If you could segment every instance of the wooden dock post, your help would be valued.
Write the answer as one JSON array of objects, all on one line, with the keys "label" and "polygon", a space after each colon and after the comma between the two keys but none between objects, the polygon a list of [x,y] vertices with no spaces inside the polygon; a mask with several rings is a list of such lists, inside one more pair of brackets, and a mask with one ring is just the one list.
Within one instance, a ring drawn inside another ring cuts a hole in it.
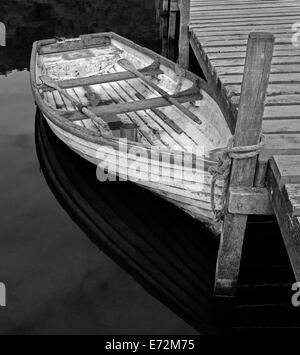
[{"label": "wooden dock post", "polygon": [[179,11],[178,2],[178,0],[169,0],[170,2],[169,9],[169,13],[168,34],[168,43],[169,41],[168,50],[168,59],[175,61],[175,44],[176,40],[177,22],[177,15]]},{"label": "wooden dock post", "polygon": [[[243,81],[235,133],[234,146],[239,147],[259,144],[261,136],[262,124],[265,101],[272,61],[274,42],[275,40],[273,35],[268,33],[254,33],[249,35]],[[227,204],[217,263],[215,286],[215,296],[222,297],[234,297],[238,278],[244,238],[248,215],[228,213],[228,202]],[[232,164],[229,187],[253,187],[257,161],[257,157],[240,160],[233,160]]]},{"label": "wooden dock post", "polygon": [[189,30],[190,14],[190,4],[191,0],[179,0],[178,6],[179,6],[180,13],[179,46],[179,52],[178,63],[182,68],[187,69],[189,68],[190,46],[190,34]]},{"label": "wooden dock post", "polygon": [[169,43],[168,38],[168,20],[169,4],[169,0],[161,0],[161,4],[160,21],[160,30],[162,41],[162,55],[166,57],[168,56]]},{"label": "wooden dock post", "polygon": [[155,0],[156,16],[156,21],[159,25],[160,21],[160,17],[161,5],[161,0]]}]

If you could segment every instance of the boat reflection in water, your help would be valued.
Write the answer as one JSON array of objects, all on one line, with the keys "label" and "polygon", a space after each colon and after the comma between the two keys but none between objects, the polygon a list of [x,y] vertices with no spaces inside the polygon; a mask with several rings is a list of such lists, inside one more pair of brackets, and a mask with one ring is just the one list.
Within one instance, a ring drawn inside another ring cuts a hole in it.
[{"label": "boat reflection in water", "polygon": [[[97,180],[95,166],[82,159],[63,144],[52,132],[38,110],[36,117],[36,144],[38,156],[42,170],[49,185],[57,199],[73,219],[96,245],[127,271],[149,292],[195,328],[203,333],[213,333],[231,329],[235,331],[268,329],[274,327],[299,326],[298,314],[291,304],[293,276],[277,225],[273,220],[250,220],[247,231],[239,286],[236,298],[228,316],[216,304],[213,297],[213,284],[218,244],[204,226],[177,208],[148,191],[128,182],[107,182],[101,183]],[[270,252],[270,243],[272,243],[272,252]]]},{"label": "boat reflection in water", "polygon": [[213,303],[212,294],[217,244],[212,238],[209,232],[198,222],[167,202],[147,191],[129,182],[109,182],[101,183],[97,180],[95,166],[82,159],[68,148],[54,135],[38,110],[36,117],[36,146],[41,167],[49,185],[57,199],[73,219],[96,245],[111,257],[132,275],[153,295],[161,300],[188,322],[201,331],[216,331],[217,328],[213,320]]}]

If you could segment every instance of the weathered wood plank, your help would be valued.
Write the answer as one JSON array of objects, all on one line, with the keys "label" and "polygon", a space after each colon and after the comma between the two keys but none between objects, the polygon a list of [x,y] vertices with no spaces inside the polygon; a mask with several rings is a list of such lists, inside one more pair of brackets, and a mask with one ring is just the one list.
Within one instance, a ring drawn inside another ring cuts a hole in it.
[{"label": "weathered wood plank", "polygon": [[[267,16],[266,15],[266,14],[253,13],[249,14],[239,14],[238,16],[234,16],[234,14],[230,14],[224,15],[222,13],[216,14],[209,14],[201,16],[201,19],[209,21],[213,21],[217,19],[227,20],[231,20],[234,22],[236,18],[243,19],[247,19],[256,18],[260,20],[267,18],[272,18],[272,19],[280,17],[283,18],[288,18],[297,16],[300,12],[298,8],[295,12],[290,12],[289,10],[285,11],[277,11],[269,12]],[[199,18],[199,14],[193,13],[192,12],[191,18],[192,22],[194,19],[198,20]],[[282,16],[279,15],[282,13]]]},{"label": "weathered wood plank", "polygon": [[[279,8],[264,8],[263,10],[259,8],[255,9],[227,9],[225,6],[223,10],[206,11],[201,8],[197,11],[193,10],[191,14],[191,19],[197,18],[198,19],[200,15],[202,19],[206,19],[219,17],[220,18],[244,17],[248,18],[256,15],[261,18],[262,17],[277,16],[281,14],[284,15],[292,15],[299,14],[300,10],[300,6],[294,6],[291,8],[285,8],[287,7]],[[263,11],[263,16],[262,14]]]},{"label": "weathered wood plank", "polygon": [[[247,45],[247,39],[234,39],[230,38],[222,40],[223,39],[211,41],[211,39],[207,38],[208,39],[203,39],[199,38],[199,40],[205,48],[205,46],[215,47],[226,46],[230,46]],[[293,46],[291,42],[291,38],[288,34],[284,36],[276,38],[276,45],[283,45],[281,44],[289,45],[292,50]]]},{"label": "weathered wood plank", "polygon": [[[155,98],[151,99],[116,104],[112,104],[108,106],[103,106],[93,107],[89,108],[97,115],[118,114],[122,113],[139,111],[156,108],[169,106],[171,105],[169,101],[163,98]],[[181,103],[191,102],[195,100],[199,99],[199,93],[194,95],[184,96],[175,96],[177,101]],[[82,119],[82,114],[79,112],[61,112],[62,116],[63,115],[72,121],[77,121]]]},{"label": "weathered wood plank", "polygon": [[156,17],[156,22],[158,23],[160,22],[160,18],[161,4],[161,0],[155,0]]},{"label": "weathered wood plank", "polygon": [[[270,96],[284,95],[295,94],[300,94],[300,86],[299,84],[291,83],[283,83],[281,84],[271,84],[268,86],[267,95]],[[229,98],[236,95],[240,95],[241,91],[241,85],[226,85],[225,88],[227,94]]]},{"label": "weathered wood plank", "polygon": [[286,197],[283,193],[284,186],[280,187],[277,182],[276,175],[271,167],[269,174],[267,184],[271,196],[271,200],[279,225],[287,250],[289,256],[296,280],[296,281],[300,282],[300,218],[289,215],[289,208],[287,202]]},{"label": "weathered wood plank", "polygon": [[190,10],[190,4],[191,0],[179,0],[180,17],[179,40],[179,53],[178,64],[185,69],[189,69],[189,48],[190,36],[189,32]]},{"label": "weathered wood plank", "polygon": [[[122,72],[110,74],[96,75],[88,77],[59,81],[58,84],[61,89],[65,89],[78,87],[95,85],[113,82],[127,80],[135,78],[135,75],[129,72]],[[148,70],[143,69],[139,71],[147,76],[154,76],[164,74],[160,69]],[[52,91],[52,88],[45,88],[44,91]]]},{"label": "weathered wood plank", "polygon": [[[290,76],[294,74],[295,73],[299,74],[300,72],[300,63],[298,64],[291,65],[287,64],[284,64],[272,65],[271,71],[271,75],[274,74],[286,74]],[[236,74],[242,75],[244,71],[244,67],[242,66],[234,66],[230,67],[219,67],[215,68],[216,73],[220,76],[225,76],[238,75]]]},{"label": "weathered wood plank", "polygon": [[287,134],[286,133],[282,134],[278,133],[279,134],[266,134],[266,145],[264,151],[260,155],[262,159],[269,159],[275,155],[300,155],[300,134],[294,133]]},{"label": "weathered wood plank", "polygon": [[[205,50],[207,54],[210,59],[218,59],[220,60],[228,58],[237,59],[244,59],[246,54],[246,46],[242,45],[237,46],[230,46],[222,47],[224,46],[217,47],[213,47],[205,46]],[[273,57],[280,57],[299,56],[300,50],[295,47],[291,47],[288,43],[284,45],[277,45],[274,49],[274,53]]]},{"label": "weathered wood plank", "polygon": [[206,20],[199,17],[199,19],[191,19],[190,23],[191,29],[196,25],[198,29],[201,28],[205,28],[209,29],[218,26],[221,28],[230,27],[241,26],[262,25],[264,24],[269,25],[273,25],[277,23],[280,24],[289,24],[292,26],[293,23],[297,21],[297,15],[290,15],[292,16],[287,16],[267,18],[240,18],[236,17],[233,19],[216,19]]},{"label": "weathered wood plank", "polygon": [[281,189],[284,185],[289,184],[300,184],[300,155],[291,156],[287,156],[283,155],[281,156],[275,156],[271,159],[270,163],[270,167],[273,172],[276,183],[279,187]]},{"label": "weathered wood plank", "polygon": [[[156,115],[164,122],[170,127],[178,134],[183,134],[184,132],[181,127],[180,127],[172,120],[161,111],[160,110],[156,108],[152,108],[152,110],[154,113]],[[145,98],[142,94],[138,93],[137,92],[136,97],[140,100],[144,100]]]},{"label": "weathered wood plank", "polygon": [[[227,59],[219,58],[221,59],[217,59],[211,60],[211,64],[215,67],[227,67],[240,66],[244,66],[245,64],[245,58],[233,58]],[[296,65],[300,64],[300,57],[298,56],[275,56],[272,61],[273,65],[276,64],[296,64]]]},{"label": "weathered wood plank", "polygon": [[[278,2],[283,1],[281,0],[193,0],[192,5],[194,7],[196,7],[200,5],[202,6],[205,5],[209,5],[214,6],[214,4],[246,4],[252,3],[255,4],[262,4],[260,3],[267,4],[274,4],[272,3],[278,4]],[[296,0],[291,0],[287,1],[294,4]]]},{"label": "weathered wood plank", "polygon": [[[300,73],[289,73],[279,74],[275,73],[277,74],[271,74],[269,79],[269,83],[271,84],[292,83],[300,84]],[[230,85],[241,84],[243,79],[243,75],[237,74],[235,75],[218,75],[223,84]]]},{"label": "weathered wood plank", "polygon": [[264,9],[272,8],[281,9],[286,9],[291,7],[293,11],[293,9],[297,4],[294,2],[289,2],[279,3],[268,1],[270,2],[264,3],[259,2],[255,3],[248,2],[244,3],[232,2],[228,2],[224,3],[220,1],[219,0],[216,4],[212,4],[208,5],[203,2],[199,2],[198,8],[195,3],[194,1],[192,4],[192,8],[191,6],[192,11],[197,10],[197,8],[206,13],[207,12],[221,11],[226,8],[226,11],[237,10],[242,10],[261,9],[261,11],[264,11]]},{"label": "weathered wood plank", "polygon": [[[284,160],[291,161],[297,157],[297,155],[300,155],[300,147],[297,143],[291,146],[286,147],[283,141],[278,141],[277,135],[267,135],[268,138],[275,136],[272,147],[268,149],[264,149],[260,155],[256,173],[256,177],[255,186],[260,187],[265,186],[267,171],[270,159],[271,159],[275,156],[285,155]],[[298,180],[295,177],[295,181],[290,181],[292,183]],[[287,180],[288,184],[290,182]],[[293,136],[293,134],[290,135]],[[272,159],[271,162],[272,164]]]},{"label": "weathered wood plank", "polygon": [[200,36],[213,37],[219,35],[225,35],[248,34],[253,31],[261,31],[265,30],[273,33],[277,33],[292,32],[292,23],[280,23],[278,24],[271,24],[259,25],[255,24],[249,25],[245,25],[241,24],[240,26],[228,26],[221,24],[220,26],[206,27],[202,27],[197,24],[191,24],[189,29],[196,32]]},{"label": "weathered wood plank", "polygon": [[133,73],[150,87],[160,94],[164,98],[169,101],[169,103],[177,107],[177,108],[194,122],[200,124],[203,122],[194,114],[179,102],[171,95],[162,88],[149,79],[137,70],[133,64],[125,59],[123,59],[119,61],[119,65],[128,70],[133,72]]},{"label": "weathered wood plank", "polygon": [[264,120],[263,125],[263,132],[264,134],[293,133],[300,133],[300,117],[299,120],[295,119],[291,119],[273,120]]},{"label": "weathered wood plank", "polygon": [[[240,27],[235,29],[236,30],[229,30],[225,29],[216,31],[205,32],[200,30],[196,27],[193,27],[194,32],[199,36],[199,38],[203,37],[211,39],[212,41],[216,40],[220,40],[223,38],[241,39],[248,35],[250,32],[257,31],[257,30],[261,31],[261,28],[254,27],[250,28],[242,29]],[[283,35],[288,35],[292,36],[294,32],[292,30],[292,26],[288,25],[284,25],[284,28],[282,25],[280,28],[276,27],[273,28],[269,26],[268,31],[274,35],[275,36],[279,38]]]},{"label": "weathered wood plank", "polygon": [[300,118],[299,105],[279,105],[277,106],[273,105],[271,106],[267,106],[265,109],[264,119],[292,118]]},{"label": "weathered wood plank", "polygon": [[[275,106],[275,111],[278,106],[287,106],[292,105],[290,106],[300,105],[300,93],[298,94],[285,94],[279,95],[269,96],[266,98],[266,102],[265,104],[266,108],[271,106]],[[231,98],[231,100],[234,105],[238,105],[240,98],[239,94]],[[275,118],[282,116],[275,113],[274,114],[269,111],[269,117],[271,120],[273,115]],[[284,120],[287,117],[283,117]],[[297,117],[297,115],[294,116]]]},{"label": "weathered wood plank", "polygon": [[299,217],[300,215],[300,184],[287,184],[284,186],[283,193],[283,197],[286,201],[288,212],[292,217]]},{"label": "weathered wood plank", "polygon": [[169,19],[168,38],[169,42],[168,55],[168,59],[175,61],[175,44],[176,36],[177,16],[177,12],[171,11],[169,14]]},{"label": "weathered wood plank", "polygon": [[[242,40],[246,41],[241,44],[246,43],[247,37],[251,31],[244,31],[238,32],[238,31],[226,33],[226,31],[222,32],[218,32],[210,35],[206,35],[206,33],[197,30],[197,28],[194,28],[193,31],[199,38],[200,40],[203,44],[207,44],[209,41],[210,45],[212,45],[216,42],[224,41],[226,43],[230,41],[240,43],[241,39]],[[281,42],[282,39],[290,39],[294,33],[292,30],[292,26],[288,29],[282,30],[274,30],[270,29],[269,33],[272,33],[276,39],[276,43]],[[290,43],[292,42],[288,42],[286,43]]]},{"label": "weathered wood plank", "polygon": [[266,100],[266,106],[270,106],[287,105],[296,105],[300,104],[300,94],[290,94],[284,95],[285,94],[281,95],[268,96]]},{"label": "weathered wood plank", "polygon": [[[271,66],[274,43],[274,39],[273,35],[265,33],[251,33],[249,37],[242,93],[239,108],[235,134],[235,146],[243,146],[257,144],[260,138],[266,93]],[[238,278],[245,231],[248,217],[244,215],[232,214],[227,211],[224,222],[218,257],[215,287],[215,296],[230,297],[235,296],[235,289]],[[253,187],[255,175],[255,169],[258,158],[253,158],[242,160],[233,160],[230,182],[230,187]]]},{"label": "weathered wood plank", "polygon": [[238,187],[231,187],[229,191],[228,211],[233,214],[250,215],[273,215],[274,213],[270,200],[269,195],[269,191],[264,188]]},{"label": "weathered wood plank", "polygon": [[179,0],[170,0],[170,11],[173,12],[178,12],[180,11],[179,6]]},{"label": "weathered wood plank", "polygon": [[295,2],[278,4],[269,2],[270,3],[256,3],[252,4],[248,2],[243,4],[235,3],[223,3],[219,1],[216,5],[211,5],[209,6],[201,3],[197,10],[194,3],[191,7],[191,11],[194,12],[201,11],[201,14],[213,13],[218,12],[225,10],[227,14],[233,11],[239,11],[244,12],[249,11],[251,12],[260,9],[260,11],[268,10],[272,8],[278,10],[282,10],[291,8],[292,12],[296,6]]},{"label": "weathered wood plank", "polygon": [[167,17],[169,5],[169,0],[162,0],[162,11],[161,9],[162,14],[165,14],[165,16],[161,16],[160,19],[160,33],[162,41],[162,55],[166,57],[167,57],[168,51],[168,15]]},{"label": "weathered wood plank", "polygon": [[58,42],[41,47],[37,50],[39,55],[44,55],[71,51],[78,50],[86,48],[94,48],[98,46],[105,46],[109,45],[110,41],[109,36],[95,35],[84,35],[79,37],[77,41],[71,41],[65,40],[67,41]]},{"label": "weathered wood plank", "polygon": [[[284,94],[280,95],[268,96],[266,99],[266,108],[271,106],[275,106],[275,110],[280,106],[287,106],[292,105],[290,106],[300,105],[300,93],[298,94]],[[231,100],[234,105],[238,105],[240,98],[239,94],[231,98]],[[271,120],[273,115],[276,118],[281,116],[281,114],[276,114],[276,110],[274,114],[271,112],[273,111],[268,111],[269,117]],[[298,115],[294,115],[295,118]],[[283,117],[284,120],[287,117]]]}]

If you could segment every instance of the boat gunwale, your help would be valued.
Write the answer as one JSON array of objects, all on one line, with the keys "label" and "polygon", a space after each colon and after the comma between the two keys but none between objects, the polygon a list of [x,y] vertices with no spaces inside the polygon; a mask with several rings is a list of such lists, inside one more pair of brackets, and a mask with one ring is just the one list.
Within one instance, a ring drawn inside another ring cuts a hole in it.
[{"label": "boat gunwale", "polygon": [[[96,144],[106,145],[118,150],[121,140],[118,138],[107,138],[100,136],[95,132],[86,128],[83,128],[71,121],[67,120],[54,109],[47,105],[41,95],[37,87],[36,69],[37,67],[37,59],[40,55],[38,52],[41,47],[61,42],[57,39],[47,39],[34,42],[32,52],[30,66],[30,77],[31,85],[35,100],[37,105],[41,111],[51,122],[67,132],[83,140]],[[113,32],[105,32],[101,33],[82,35],[77,38],[66,39],[68,42],[77,41],[78,45],[84,43],[85,40],[89,38],[97,38],[108,37],[110,40],[113,39],[151,58],[155,59],[159,58],[160,64],[163,65],[176,72],[177,64],[147,48],[139,45]],[[184,77],[194,83],[199,83],[200,89],[205,91],[214,101],[224,116],[225,115],[221,107],[216,100],[215,95],[206,81],[189,71],[184,69]],[[187,155],[193,156],[193,154],[185,151],[181,151],[173,149],[163,148],[153,145],[130,141],[128,144],[129,147],[138,147],[146,149],[156,149],[161,153],[167,153],[173,156],[184,153]],[[210,157],[210,152],[208,152],[204,159],[206,164],[210,166],[216,162],[217,160],[214,155]],[[58,53],[67,51],[63,49],[56,52]],[[89,48],[84,45],[82,49]],[[73,47],[70,51],[76,50]],[[91,47],[96,47],[96,45],[92,45]]]}]

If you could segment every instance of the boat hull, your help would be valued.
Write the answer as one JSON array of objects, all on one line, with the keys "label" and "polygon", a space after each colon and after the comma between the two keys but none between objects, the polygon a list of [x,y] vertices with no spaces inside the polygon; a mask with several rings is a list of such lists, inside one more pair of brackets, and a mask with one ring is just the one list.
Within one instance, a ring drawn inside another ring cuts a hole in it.
[{"label": "boat hull", "polygon": [[[211,185],[212,179],[211,175],[207,172],[201,178],[204,182],[192,183],[185,181],[190,186],[183,189],[184,182],[180,186],[176,181],[165,183],[163,181],[159,183],[141,179],[138,179],[134,171],[127,170],[127,176],[122,176],[123,180],[128,180],[136,183],[141,186],[150,190],[178,207],[199,221],[204,223],[216,234],[220,234],[220,224],[215,222],[214,214],[211,205]],[[83,158],[96,166],[95,171],[95,175],[101,171],[108,168],[107,161],[103,163],[103,160],[97,157],[107,153],[107,146],[94,145],[88,144],[83,140],[66,132],[52,123],[48,118],[44,116],[49,126],[55,135],[71,149]],[[220,199],[222,191],[222,184],[220,184],[216,193],[216,200]],[[113,177],[112,174],[107,175],[107,178],[113,180],[118,175],[117,172]],[[115,159],[115,155],[112,153],[111,161]],[[147,170],[147,163],[143,166]],[[117,171],[121,167],[117,164]],[[161,179],[161,175],[156,178]],[[154,176],[152,180],[156,180]]]},{"label": "boat hull", "polygon": [[[211,194],[212,177],[208,168],[217,163],[216,151],[222,150],[232,136],[223,113],[207,83],[195,75],[180,68],[174,63],[113,33],[98,34],[81,36],[77,39],[63,40],[49,40],[36,42],[33,47],[31,63],[31,84],[36,103],[55,135],[76,153],[96,166],[95,173],[100,181],[120,179],[132,181],[141,186],[152,191],[210,227],[216,235],[220,233],[220,224],[216,223],[212,209]],[[120,58],[130,63],[142,74],[141,78],[121,67]],[[224,190],[221,182],[216,186],[214,199],[218,207]],[[55,89],[45,86],[41,80],[44,75],[48,77],[56,84]],[[107,136],[102,127],[103,119],[112,131]],[[113,131],[111,123],[120,124],[120,128]],[[130,135],[122,135],[129,125]],[[177,102],[178,106],[170,104],[170,97]],[[85,107],[93,117],[87,117]],[[149,77],[146,81],[142,77]]]}]

